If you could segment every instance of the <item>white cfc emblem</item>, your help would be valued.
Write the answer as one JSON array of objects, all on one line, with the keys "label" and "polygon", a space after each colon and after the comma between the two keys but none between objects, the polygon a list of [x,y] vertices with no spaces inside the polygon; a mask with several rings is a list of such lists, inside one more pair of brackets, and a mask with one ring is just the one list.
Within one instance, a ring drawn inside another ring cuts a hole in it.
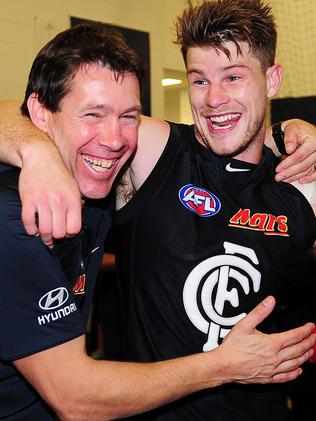
[{"label": "white cfc emblem", "polygon": [[253,266],[259,264],[256,254],[252,249],[228,242],[224,242],[225,254],[214,256],[203,261],[192,270],[186,280],[183,292],[183,299],[185,310],[189,318],[196,328],[207,335],[207,341],[203,347],[203,351],[208,351],[215,348],[220,344],[219,339],[225,337],[233,326],[244,317],[247,313],[240,313],[230,317],[223,317],[223,312],[226,301],[233,307],[238,309],[239,303],[238,289],[234,287],[229,289],[229,280],[237,281],[246,295],[250,293],[252,288],[254,292],[258,292],[260,287],[261,273]]}]

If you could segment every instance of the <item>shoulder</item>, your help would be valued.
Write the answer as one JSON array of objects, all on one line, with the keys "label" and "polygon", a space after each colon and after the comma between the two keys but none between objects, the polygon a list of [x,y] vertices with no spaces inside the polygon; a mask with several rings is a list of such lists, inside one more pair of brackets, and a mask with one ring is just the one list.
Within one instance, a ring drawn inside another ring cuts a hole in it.
[{"label": "shoulder", "polygon": [[192,133],[194,135],[193,127],[185,124],[171,123],[154,119],[146,116],[142,116],[139,132],[138,143],[137,149],[130,166],[129,170],[130,174],[129,177],[134,189],[136,192],[150,174],[161,156],[168,142],[172,138],[176,138],[180,139],[188,137],[192,137]]},{"label": "shoulder", "polygon": [[143,183],[151,172],[161,155],[167,143],[169,137],[170,129],[169,123],[144,116],[142,116],[139,130],[138,143],[136,151],[130,166],[130,180],[132,183],[135,190],[137,190]]},{"label": "shoulder", "polygon": [[138,134],[138,141],[136,151],[128,167],[122,177],[116,189],[117,199],[116,205],[118,209],[126,204],[141,186],[150,174],[158,161],[168,141],[170,130],[170,126],[167,122],[154,119],[150,117],[142,116]]}]

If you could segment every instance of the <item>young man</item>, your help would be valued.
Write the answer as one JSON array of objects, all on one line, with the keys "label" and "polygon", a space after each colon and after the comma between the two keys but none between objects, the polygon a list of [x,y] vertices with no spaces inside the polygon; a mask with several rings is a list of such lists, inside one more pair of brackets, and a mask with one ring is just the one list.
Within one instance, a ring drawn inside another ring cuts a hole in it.
[{"label": "young man", "polygon": [[[281,305],[264,326],[265,332],[274,332],[290,323],[287,319],[291,314],[292,326],[301,322],[295,310],[303,307],[294,297],[304,298],[304,283],[308,274],[312,283],[315,279],[315,267],[305,256],[316,240],[315,215],[305,197],[289,184],[275,182],[274,175],[277,162],[263,145],[266,131],[265,120],[268,99],[277,94],[281,82],[282,70],[275,62],[276,32],[270,8],[258,0],[207,1],[186,11],[177,23],[177,36],[186,66],[194,126],[171,124],[169,139],[152,171],[140,172],[141,163],[147,159],[154,138],[141,145],[119,190],[117,202],[120,208],[116,216],[117,245],[116,258],[123,300],[125,344],[125,356],[127,360],[152,362],[217,348],[233,326],[267,294],[276,294]],[[247,386],[230,384],[194,395],[139,417],[150,420],[203,420],[284,421],[289,419],[286,389],[281,385]],[[126,203],[132,189],[138,192]]]},{"label": "young man", "polygon": [[[299,366],[311,356],[315,337],[311,336],[312,324],[278,335],[263,335],[256,330],[256,325],[271,313],[275,303],[272,296],[261,304],[239,324],[221,347],[208,353],[199,353],[192,356],[159,363],[142,364],[96,361],[88,357],[85,351],[85,328],[95,280],[102,257],[104,239],[110,224],[111,200],[101,202],[94,200],[108,195],[117,174],[135,150],[140,109],[140,82],[142,70],[138,59],[119,36],[96,25],[82,25],[59,34],[40,51],[33,64],[22,109],[37,127],[54,140],[67,168],[77,181],[82,199],[83,226],[80,234],[72,238],[57,242],[50,248],[43,245],[39,237],[30,237],[24,231],[21,219],[21,205],[17,188],[19,175],[16,167],[1,165],[0,202],[2,288],[0,307],[2,326],[0,338],[0,417],[10,420],[48,420],[57,417],[64,420],[108,420],[144,411],[194,392],[231,381],[250,383],[283,382],[297,377],[301,372]],[[38,161],[37,178],[42,178],[41,165]]]}]

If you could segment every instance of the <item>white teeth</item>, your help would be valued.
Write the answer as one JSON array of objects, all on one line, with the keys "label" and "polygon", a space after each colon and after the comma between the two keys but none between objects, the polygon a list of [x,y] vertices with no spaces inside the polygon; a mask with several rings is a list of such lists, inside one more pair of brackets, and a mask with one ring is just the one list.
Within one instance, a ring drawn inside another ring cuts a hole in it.
[{"label": "white teeth", "polygon": [[91,165],[93,169],[100,172],[104,172],[109,169],[114,165],[117,160],[116,159],[110,160],[101,159],[97,159],[87,155],[82,155],[83,159]]},{"label": "white teeth", "polygon": [[232,114],[228,114],[220,116],[211,116],[210,119],[213,123],[222,123],[227,121],[231,121],[231,120],[239,117],[240,115],[240,113],[234,113]]}]

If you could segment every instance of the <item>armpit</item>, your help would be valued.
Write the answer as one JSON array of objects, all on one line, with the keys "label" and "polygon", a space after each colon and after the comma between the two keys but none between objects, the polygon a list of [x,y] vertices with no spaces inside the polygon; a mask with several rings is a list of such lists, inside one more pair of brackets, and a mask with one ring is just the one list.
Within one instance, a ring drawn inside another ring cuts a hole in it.
[{"label": "armpit", "polygon": [[116,209],[118,210],[120,209],[129,202],[134,195],[136,190],[135,189],[132,183],[130,175],[130,170],[128,169],[124,174],[116,188]]}]

